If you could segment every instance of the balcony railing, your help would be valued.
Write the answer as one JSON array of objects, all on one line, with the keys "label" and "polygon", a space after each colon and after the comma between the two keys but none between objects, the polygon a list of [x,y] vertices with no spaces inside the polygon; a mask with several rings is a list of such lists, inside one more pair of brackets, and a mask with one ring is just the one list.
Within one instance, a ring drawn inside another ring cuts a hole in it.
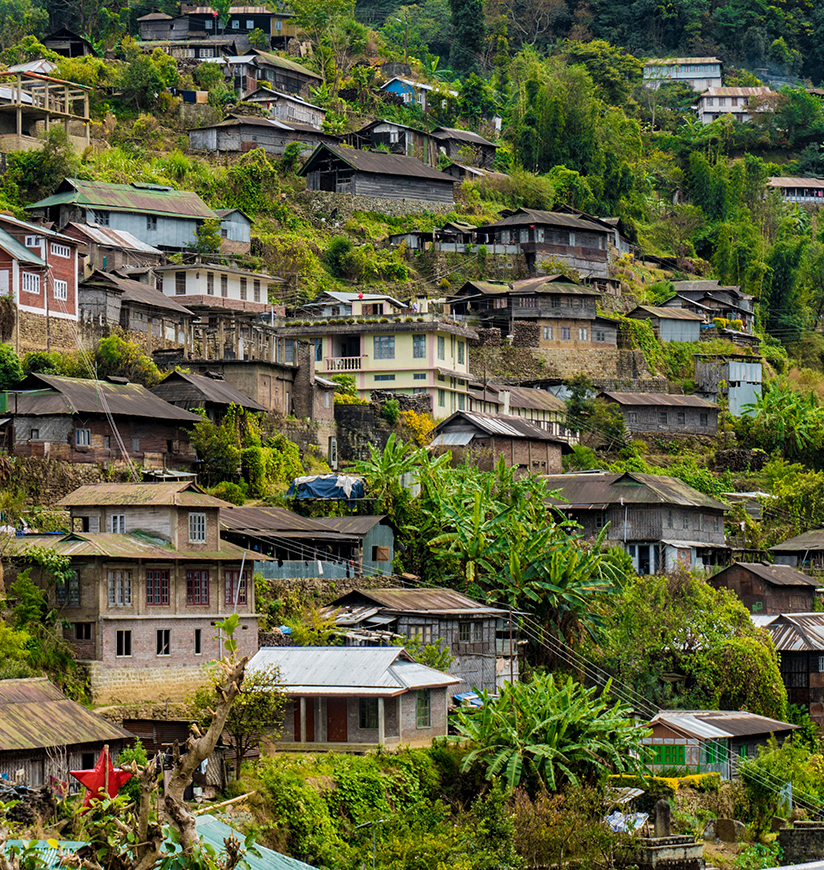
[{"label": "balcony railing", "polygon": [[362,367],[362,355],[355,357],[349,357],[325,358],[327,372],[333,371],[337,372],[342,371],[359,371]]}]

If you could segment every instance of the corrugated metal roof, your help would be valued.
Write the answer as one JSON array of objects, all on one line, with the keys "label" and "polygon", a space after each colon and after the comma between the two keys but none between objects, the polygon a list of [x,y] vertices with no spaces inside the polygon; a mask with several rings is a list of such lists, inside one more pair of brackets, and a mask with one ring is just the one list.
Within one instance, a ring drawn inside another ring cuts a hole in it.
[{"label": "corrugated metal roof", "polygon": [[527,419],[509,415],[496,415],[465,411],[457,411],[445,420],[439,423],[435,430],[437,435],[450,430],[465,431],[464,423],[474,427],[482,433],[487,435],[508,438],[521,438],[562,443],[567,443]]},{"label": "corrugated metal roof", "polygon": [[[245,852],[241,863],[251,870],[313,870],[312,866],[291,857],[287,856],[256,843],[253,852]],[[225,841],[232,836],[242,843],[244,839],[244,834],[235,830],[228,825],[210,815],[203,815],[196,818],[197,833],[203,842],[213,847],[216,851],[217,855],[221,856],[225,854]]]},{"label": "corrugated metal roof", "polygon": [[704,91],[700,96],[745,97],[771,95],[775,93],[769,87],[763,86],[758,87],[711,87]]},{"label": "corrugated metal roof", "polygon": [[455,590],[448,588],[391,588],[357,589],[342,596],[330,604],[327,609],[333,609],[339,607],[348,607],[347,602],[351,602],[351,607],[358,607],[363,602],[368,602],[367,607],[377,606],[379,609],[396,613],[407,613],[441,615],[490,616],[505,615],[509,611],[481,603]]},{"label": "corrugated metal roof", "polygon": [[683,731],[691,732],[691,736],[702,738],[723,738],[767,734],[795,730],[798,726],[745,711],[700,711],[661,711],[650,722],[660,721],[678,728]]},{"label": "corrugated metal roof", "polygon": [[83,485],[65,496],[57,503],[60,507],[136,505],[202,507],[223,508],[226,503],[207,494],[191,481],[178,481],[158,483],[104,483]]},{"label": "corrugated metal roof", "polygon": [[697,292],[720,289],[720,282],[717,280],[690,280],[682,281],[672,282],[676,293],[689,292]]},{"label": "corrugated metal roof", "polygon": [[20,242],[10,234],[0,227],[0,245],[11,257],[19,262],[41,267],[45,267],[45,261],[27,248]]},{"label": "corrugated metal roof", "polygon": [[662,58],[645,60],[644,64],[650,66],[658,65],[689,64],[707,64],[711,63],[715,64],[720,63],[719,59],[715,57],[681,57],[679,58]]},{"label": "corrugated metal roof", "polygon": [[651,724],[660,723],[676,728],[680,731],[685,732],[691,736],[703,739],[722,739],[731,736],[727,733],[690,715],[684,714],[679,715],[660,713],[651,719]]},{"label": "corrugated metal roof", "polygon": [[223,379],[218,379],[198,374],[182,372],[172,372],[159,384],[151,389],[154,394],[162,398],[173,400],[174,396],[173,390],[175,383],[185,382],[196,389],[206,401],[218,404],[233,405],[257,412],[266,412],[267,408],[244,394]]},{"label": "corrugated metal roof", "polygon": [[441,687],[458,683],[458,679],[431,668],[415,663],[403,649],[398,647],[264,647],[257,652],[247,666],[247,673],[275,666],[279,669],[282,684],[287,694],[332,695],[357,695],[394,696],[416,688]]},{"label": "corrugated metal roof", "polygon": [[0,680],[0,751],[20,751],[32,749],[131,739],[133,735],[68,698],[45,678]]},{"label": "corrugated metal roof", "polygon": [[526,226],[532,224],[537,224],[547,226],[559,226],[610,235],[612,230],[602,225],[578,218],[568,214],[532,209],[521,208],[514,214],[492,223],[486,224],[478,228],[480,232],[500,227],[519,226]]},{"label": "corrugated metal roof", "polygon": [[249,102],[264,101],[269,95],[291,102],[319,110],[325,113],[327,111],[321,107],[301,99],[298,95],[285,93],[266,86],[260,86],[253,92],[244,97],[244,102]]},{"label": "corrugated metal roof", "polygon": [[813,177],[772,177],[767,181],[767,186],[779,188],[789,187],[790,188],[812,188],[819,189],[824,188],[824,179]]},{"label": "corrugated metal roof", "polygon": [[473,432],[455,432],[451,433],[440,433],[433,438],[429,445],[430,447],[453,446],[464,446],[470,443],[475,436]]},{"label": "corrugated metal roof", "polygon": [[137,22],[150,21],[169,20],[173,20],[173,16],[160,12],[155,12],[136,18]]},{"label": "corrugated metal roof", "polygon": [[775,586],[807,586],[818,588],[819,584],[815,579],[787,565],[777,565],[763,562],[747,563],[741,562],[729,566],[713,576],[712,580],[716,581],[729,571],[736,569],[742,569],[755,575]]},{"label": "corrugated metal roof", "polygon": [[689,407],[695,407],[718,412],[718,406],[696,396],[690,395],[677,395],[661,393],[638,393],[616,392],[603,392],[604,397],[620,405],[633,406]]},{"label": "corrugated metal roof", "polygon": [[766,630],[770,632],[777,650],[782,651],[793,651],[824,652],[824,613],[796,613],[792,614],[782,614],[765,626]]},{"label": "corrugated metal roof", "polygon": [[73,228],[90,240],[100,245],[156,255],[163,255],[160,250],[142,241],[125,230],[116,230],[109,227],[102,227],[95,224],[83,224],[71,222],[66,226]]},{"label": "corrugated metal roof", "polygon": [[497,148],[498,146],[476,133],[471,131],[464,130],[439,126],[430,135],[434,138],[441,140],[453,139],[459,141],[463,141],[475,144],[485,145]]},{"label": "corrugated metal roof", "polygon": [[721,511],[728,510],[727,506],[713,498],[702,493],[677,478],[631,472],[623,473],[590,473],[544,476],[549,491],[560,490],[565,500],[556,503],[563,508],[568,501],[570,507],[586,507],[597,504],[620,504],[622,498],[625,504],[669,504],[688,507],[700,507]]},{"label": "corrugated metal roof", "polygon": [[294,61],[269,52],[258,49],[252,49],[252,54],[263,59],[273,66],[288,70],[318,80],[322,80],[321,76],[298,63]]},{"label": "corrugated metal roof", "polygon": [[770,552],[800,552],[824,550],[824,528],[819,528],[810,530],[787,540],[770,548]]},{"label": "corrugated metal roof", "polygon": [[373,174],[421,178],[439,181],[453,185],[455,181],[452,177],[445,174],[413,157],[353,149],[322,142],[316,149],[298,173],[303,176],[312,171],[314,163],[327,151],[356,171]]},{"label": "corrugated metal roof", "polygon": [[205,125],[195,130],[237,127],[261,127],[286,131],[312,133],[331,140],[339,140],[340,137],[325,133],[321,128],[306,124],[295,122],[286,123],[273,118],[239,115],[231,115],[224,120],[211,125]]},{"label": "corrugated metal roof", "polygon": [[363,301],[367,302],[378,301],[388,301],[398,308],[407,308],[406,304],[401,302],[387,294],[361,293],[337,291],[325,291],[322,295],[314,300],[311,304],[315,305],[322,304],[327,304],[326,296],[336,301],[348,304],[354,301]]},{"label": "corrugated metal roof", "polygon": [[110,413],[115,416],[131,416],[191,423],[200,422],[200,417],[185,410],[166,403],[139,384],[121,384],[32,373],[20,384],[21,390],[10,394],[9,400],[10,410],[14,406],[16,414],[42,415],[88,413],[105,413],[101,394]]},{"label": "corrugated metal roof", "polygon": [[322,524],[319,520],[307,518],[286,509],[266,506],[254,507],[243,507],[230,506],[221,509],[220,519],[222,527],[227,530],[267,533],[276,532],[292,533],[297,532],[306,532],[313,533],[320,537],[337,537],[332,529]]},{"label": "corrugated metal roof", "polygon": [[173,312],[178,315],[193,317],[197,316],[192,311],[182,305],[173,298],[166,295],[152,286],[129,278],[125,278],[115,273],[96,271],[89,278],[82,281],[80,287],[101,287],[119,291],[121,301],[130,302]]},{"label": "corrugated metal roof", "polygon": [[362,536],[366,534],[377,525],[387,518],[385,515],[351,515],[349,516],[315,518],[315,521],[325,528],[333,530],[339,533]]},{"label": "corrugated metal roof", "polygon": [[113,211],[134,212],[209,219],[214,219],[216,215],[197,194],[191,191],[179,191],[167,186],[135,183],[123,184],[90,181],[68,177],[59,186],[55,194],[31,205],[27,209],[41,208],[70,203]]},{"label": "corrugated metal roof", "polygon": [[7,72],[37,73],[42,75],[49,76],[57,69],[57,64],[43,58],[39,58],[26,62],[8,67]]},{"label": "corrugated metal roof", "polygon": [[626,315],[631,317],[639,312],[644,312],[656,318],[661,319],[680,320],[703,321],[703,317],[697,313],[689,311],[685,309],[650,306],[638,306]]}]

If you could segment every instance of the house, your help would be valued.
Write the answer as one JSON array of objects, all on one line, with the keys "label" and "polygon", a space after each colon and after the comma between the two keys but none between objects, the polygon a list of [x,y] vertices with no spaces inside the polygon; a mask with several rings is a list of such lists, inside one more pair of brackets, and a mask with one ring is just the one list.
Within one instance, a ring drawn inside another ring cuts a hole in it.
[{"label": "house", "polygon": [[438,142],[438,151],[452,160],[490,170],[494,169],[495,157],[498,146],[475,132],[440,126],[435,128],[431,135]]},{"label": "house", "polygon": [[615,228],[603,222],[570,214],[549,212],[535,209],[521,208],[499,220],[477,228],[477,244],[513,247],[524,255],[531,275],[557,274],[557,263],[561,262],[577,271],[583,279],[610,279],[608,265],[612,258],[610,248],[615,238]]},{"label": "house", "polygon": [[459,410],[437,424],[429,449],[438,452],[451,451],[453,462],[459,463],[469,458],[473,464],[484,470],[493,470],[501,458],[511,467],[517,468],[521,474],[560,474],[562,469],[562,450],[568,443],[532,422],[516,417]]},{"label": "house", "polygon": [[469,382],[469,410],[476,413],[519,417],[534,424],[560,439],[571,443],[577,441],[576,434],[566,429],[567,410],[565,402],[546,390],[534,388],[494,384],[482,384],[478,382]]},{"label": "house", "polygon": [[[353,376],[360,395],[367,397],[375,390],[429,395],[434,416],[442,418],[457,410],[466,408],[468,380],[472,377],[468,369],[468,342],[476,333],[445,317],[427,313],[387,313],[398,304],[387,297],[381,297],[373,301],[345,299],[337,304],[342,308],[351,305],[354,313],[349,317],[336,316],[326,321],[316,320],[305,326],[287,322],[277,329],[279,336],[288,340],[304,340],[313,343],[315,364],[322,377],[344,372]],[[376,314],[355,316],[354,309],[379,305],[385,309],[381,317]],[[335,297],[327,293],[320,301],[324,307],[337,307],[329,301]]]},{"label": "house", "polygon": [[394,573],[395,539],[395,527],[391,520],[383,515],[352,515],[336,517],[317,517],[316,522],[325,528],[343,535],[355,536],[359,543],[356,568],[362,575],[389,575]]},{"label": "house", "polygon": [[17,390],[4,394],[6,413],[11,419],[14,455],[48,457],[79,463],[109,463],[138,462],[145,468],[164,468],[168,465],[189,464],[195,459],[186,430],[202,418],[196,415],[168,404],[138,384],[80,379],[33,373],[22,382]]},{"label": "house", "polygon": [[454,658],[447,671],[461,682],[448,688],[448,698],[452,699],[455,694],[476,690],[497,694],[504,682],[520,679],[517,649],[519,634],[516,624],[512,631],[513,645],[510,655],[509,611],[480,603],[455,590],[444,588],[371,588],[351,591],[333,601],[321,611],[326,616],[334,616],[336,624],[346,635],[346,646],[383,646],[393,638],[418,639],[423,645],[434,645],[449,651]]},{"label": "house", "polygon": [[401,647],[264,647],[257,652],[247,667],[248,674],[277,666],[282,685],[288,699],[285,710],[283,732],[274,745],[280,750],[353,751],[404,746],[427,747],[435,738],[447,735],[448,688],[460,682],[456,678],[418,663]]},{"label": "house", "polygon": [[81,57],[95,54],[92,44],[85,38],[64,27],[45,36],[42,40],[42,46],[59,55],[66,57]]},{"label": "house", "polygon": [[182,250],[195,246],[197,239],[197,230],[204,220],[215,220],[218,216],[193,192],[176,190],[169,186],[144,183],[119,184],[67,178],[58,187],[55,194],[27,207],[32,216],[44,218],[62,229],[70,223],[93,224],[101,227],[127,231],[144,243],[163,249]]},{"label": "house", "polygon": [[37,72],[9,70],[0,74],[0,148],[2,152],[40,150],[44,143],[44,134],[53,126],[61,125],[67,134],[70,145],[80,153],[90,144],[89,87],[71,83]]},{"label": "house", "polygon": [[88,279],[95,271],[112,272],[121,269],[148,267],[160,265],[167,260],[160,249],[142,241],[125,230],[118,231],[108,227],[100,227],[95,225],[69,222],[62,230],[63,234],[78,241],[85,247],[79,252],[81,261],[81,278]]},{"label": "house", "polygon": [[[155,38],[174,39],[184,35],[196,35],[207,38],[217,33],[230,34],[248,43],[248,36],[255,29],[262,31],[272,47],[284,48],[289,39],[296,35],[293,13],[282,11],[272,11],[264,6],[229,6],[226,21],[218,20],[218,13],[210,6],[201,6],[183,3],[177,18],[170,16],[161,17],[161,13],[153,13],[137,20],[141,23],[141,39]],[[144,21],[146,25],[146,34],[144,37]]]},{"label": "house", "polygon": [[72,238],[35,224],[18,220],[8,215],[0,215],[0,296],[9,296],[18,308],[11,341],[18,352],[38,350],[77,350],[76,322],[78,318],[77,284],[79,263],[78,255],[82,245]]},{"label": "house", "polygon": [[317,87],[324,82],[321,76],[295,61],[267,51],[252,48],[247,53],[255,58],[254,65],[258,69],[257,82],[268,82],[274,90],[300,95],[304,99],[309,96],[310,88]]},{"label": "house", "polygon": [[736,562],[723,569],[707,581],[715,589],[724,588],[734,592],[751,613],[776,614],[813,611],[819,598],[819,585],[816,580],[787,565],[777,565],[764,562],[750,563]]},{"label": "house", "polygon": [[751,332],[754,324],[753,296],[741,292],[738,286],[723,286],[716,280],[674,281],[675,297],[661,303],[661,307],[681,307],[693,310],[702,315],[706,322],[718,317],[732,321],[741,320],[745,332]]},{"label": "house", "polygon": [[113,327],[120,327],[150,353],[158,349],[173,346],[182,348],[184,357],[191,356],[193,345],[193,324],[196,319],[196,314],[172,298],[166,296],[152,286],[118,274],[96,271],[79,286],[80,319],[83,323],[92,324],[103,332]]},{"label": "house", "polygon": [[219,423],[229,409],[233,406],[255,413],[265,413],[267,408],[243,394],[228,383],[219,374],[203,375],[186,372],[173,371],[156,386],[151,388],[151,392],[170,404],[187,409],[202,408],[212,422]]},{"label": "house", "polygon": [[[397,95],[405,105],[414,104],[420,107],[421,112],[426,113],[429,106],[429,102],[437,91],[433,86],[406,78],[395,76],[381,86],[381,90]],[[446,92],[452,96],[457,97],[458,93],[452,90]]]},{"label": "house", "polygon": [[20,72],[31,72],[49,76],[57,69],[57,64],[52,61],[41,58],[14,65],[8,67],[7,71],[15,73]]},{"label": "house", "polygon": [[765,618],[763,626],[769,633],[779,654],[782,679],[786,688],[789,702],[809,712],[810,717],[820,728],[824,726],[824,613],[808,612],[784,614]]},{"label": "house", "polygon": [[255,103],[268,111],[269,117],[287,124],[297,123],[321,129],[326,116],[326,110],[304,100],[293,94],[286,93],[272,89],[266,86],[261,86],[249,93],[243,98],[245,102]]},{"label": "house", "polygon": [[[617,323],[597,315],[597,303],[601,295],[598,290],[588,285],[576,283],[558,274],[537,278],[528,278],[505,283],[471,280],[462,285],[448,301],[450,313],[461,318],[478,318],[485,328],[499,328],[503,335],[515,333],[514,343],[539,348],[574,348],[615,349],[617,345]],[[515,324],[519,321],[534,324],[534,328],[528,335],[519,335]]]},{"label": "house", "polygon": [[252,272],[230,265],[195,263],[163,266],[153,269],[159,288],[166,296],[173,297],[186,306],[204,306],[208,308],[225,308],[233,312],[240,311],[259,313],[269,313],[273,310],[269,300],[279,293],[283,279],[261,272]]},{"label": "house", "polygon": [[701,325],[705,318],[700,315],[682,308],[669,308],[643,305],[638,306],[626,315],[631,318],[641,320],[647,320],[651,325],[656,336],[663,342],[675,341],[692,343],[700,340]]},{"label": "house", "polygon": [[390,153],[414,157],[431,166],[438,166],[439,143],[432,134],[419,130],[398,122],[384,119],[376,119],[360,129],[347,135],[346,142],[354,148],[369,150],[388,149]]},{"label": "house", "polygon": [[824,528],[810,530],[787,540],[770,548],[770,552],[777,564],[786,565],[803,570],[820,569],[824,568]]},{"label": "house", "polygon": [[[190,38],[180,38],[146,41],[140,43],[140,48],[146,53],[151,54],[155,49],[159,49],[177,60],[194,60],[202,62],[211,62],[217,59],[219,63],[226,56],[232,57],[238,55],[238,45],[237,38],[233,36],[213,37],[207,38],[199,34],[195,34]],[[196,92],[178,91],[183,96]]]},{"label": "house", "polygon": [[[30,547],[47,546],[70,558],[77,579],[49,590],[50,602],[57,608],[66,627],[64,633],[79,659],[88,662],[93,693],[98,704],[106,698],[144,698],[162,690],[162,697],[177,700],[203,682],[203,665],[222,656],[224,639],[214,623],[235,612],[240,620],[235,636],[239,655],[252,655],[257,649],[257,623],[250,553],[220,538],[219,515],[223,503],[206,494],[191,482],[173,483],[101,484],[82,486],[62,499],[59,505],[70,513],[73,532],[65,535],[28,535],[14,538],[5,552],[16,564]],[[40,574],[32,572],[36,583]]]},{"label": "house", "polygon": [[300,310],[310,316],[319,318],[364,317],[398,315],[411,312],[407,306],[387,294],[375,294],[359,292],[324,291],[321,295],[314,300],[303,305]]},{"label": "house", "polygon": [[[67,697],[46,678],[0,679],[0,778],[8,783],[18,783],[31,788],[70,783],[69,770],[92,769],[104,745],[108,745],[112,758],[116,759],[119,752],[133,741],[134,735]],[[18,776],[19,771],[23,771],[22,780]]]},{"label": "house", "polygon": [[416,158],[378,152],[359,151],[330,144],[320,144],[297,174],[307,178],[307,189],[313,191],[326,191],[381,198],[419,200],[437,203],[452,203],[454,199],[454,180],[443,173],[424,164]]},{"label": "house", "polygon": [[698,97],[697,114],[699,123],[708,124],[727,114],[731,115],[737,122],[744,123],[751,121],[757,112],[772,111],[772,103],[777,94],[768,87],[710,87]]},{"label": "house", "polygon": [[278,156],[283,154],[290,144],[297,143],[303,146],[302,153],[312,152],[320,143],[335,143],[339,141],[339,137],[324,133],[318,128],[296,122],[286,122],[269,118],[230,114],[226,119],[215,124],[195,128],[188,131],[190,151],[220,154],[243,153],[256,148],[262,148],[266,153]]},{"label": "house", "polygon": [[652,750],[653,760],[649,766],[653,772],[677,767],[700,773],[717,772],[726,780],[737,775],[737,765],[744,759],[757,756],[759,747],[765,747],[773,736],[781,743],[799,726],[744,711],[696,711],[666,710],[658,713],[648,722],[653,734],[642,741]]},{"label": "house", "polygon": [[811,177],[772,177],[767,180],[767,187],[778,192],[784,201],[818,205],[824,204],[824,179]]},{"label": "house", "polygon": [[717,432],[717,425],[719,410],[718,406],[696,396],[659,393],[604,392],[600,394],[608,403],[617,405],[622,415],[628,433],[653,433],[671,435],[705,435],[714,436]]},{"label": "house", "polygon": [[642,575],[675,570],[679,565],[689,569],[699,569],[724,563],[728,551],[724,530],[724,517],[727,507],[722,503],[699,492],[679,479],[633,472],[611,473],[597,471],[546,477],[547,490],[560,496],[550,495],[549,501],[561,512],[581,525],[585,537],[593,537],[607,526],[606,541],[611,545],[619,546],[631,556],[635,570]]},{"label": "house", "polygon": [[683,82],[699,93],[709,88],[721,88],[723,83],[722,76],[723,64],[717,57],[684,57],[678,58],[646,59],[644,63],[643,76],[644,85],[655,90],[662,84]]},{"label": "house", "polygon": [[221,221],[221,254],[249,254],[251,247],[251,233],[252,219],[237,207],[227,209],[216,209],[215,212]]},{"label": "house", "polygon": [[754,411],[744,407],[756,403],[762,394],[762,363],[760,357],[749,355],[720,355],[694,354],[695,366],[696,395],[715,403],[722,397],[726,399],[729,412],[732,416],[752,415]]}]

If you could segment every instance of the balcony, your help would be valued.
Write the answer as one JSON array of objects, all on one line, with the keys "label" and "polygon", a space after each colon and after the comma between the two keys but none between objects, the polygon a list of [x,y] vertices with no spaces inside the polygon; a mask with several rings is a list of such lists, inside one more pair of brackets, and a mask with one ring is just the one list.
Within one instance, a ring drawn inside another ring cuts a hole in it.
[{"label": "balcony", "polygon": [[325,372],[337,372],[360,371],[362,367],[363,356],[357,356],[353,357],[341,357],[325,358]]}]

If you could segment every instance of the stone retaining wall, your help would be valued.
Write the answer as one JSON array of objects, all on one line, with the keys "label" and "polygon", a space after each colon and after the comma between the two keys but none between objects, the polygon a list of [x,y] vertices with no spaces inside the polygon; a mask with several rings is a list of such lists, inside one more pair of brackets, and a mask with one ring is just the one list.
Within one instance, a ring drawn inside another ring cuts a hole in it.
[{"label": "stone retaining wall", "polygon": [[306,191],[308,207],[316,218],[327,218],[333,210],[337,210],[340,217],[349,218],[355,212],[371,212],[400,217],[415,213],[449,214],[455,207],[454,203],[445,203],[414,199],[371,197],[323,191]]},{"label": "stone retaining wall", "polygon": [[104,668],[99,660],[82,663],[87,673],[94,705],[107,705],[135,703],[149,699],[176,702],[182,701],[205,682],[204,666],[120,668]]},{"label": "stone retaining wall", "polygon": [[801,821],[796,823],[790,828],[782,828],[778,834],[778,841],[783,853],[783,864],[790,865],[807,863],[824,859],[824,822],[807,822]]},{"label": "stone retaining wall", "polygon": [[570,378],[579,373],[583,373],[592,379],[595,384],[603,389],[612,389],[668,392],[666,378],[657,376],[649,371],[643,353],[637,350],[581,348],[541,348],[534,350],[535,355],[544,361],[547,371],[547,377]]}]

